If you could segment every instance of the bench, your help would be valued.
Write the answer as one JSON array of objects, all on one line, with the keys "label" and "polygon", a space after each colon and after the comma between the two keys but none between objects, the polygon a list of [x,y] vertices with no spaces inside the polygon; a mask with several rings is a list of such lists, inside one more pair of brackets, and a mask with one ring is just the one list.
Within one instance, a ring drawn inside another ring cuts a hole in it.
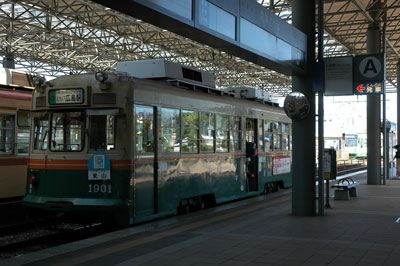
[{"label": "bench", "polygon": [[357,197],[357,192],[356,188],[359,184],[358,182],[354,182],[351,178],[346,178],[339,180],[337,184],[332,185],[331,187],[335,189],[334,194],[334,199],[337,200],[350,200],[350,197]]}]

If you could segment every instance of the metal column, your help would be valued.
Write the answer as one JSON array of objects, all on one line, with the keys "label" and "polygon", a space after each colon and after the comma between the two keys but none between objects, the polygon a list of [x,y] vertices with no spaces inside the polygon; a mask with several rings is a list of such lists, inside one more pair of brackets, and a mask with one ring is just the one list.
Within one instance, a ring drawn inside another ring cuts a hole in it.
[{"label": "metal column", "polygon": [[[371,94],[367,96],[367,153],[367,184],[380,184],[381,169],[380,148],[380,94]],[[367,35],[367,54],[380,53],[380,28],[379,23],[372,23],[368,26]]]},{"label": "metal column", "polygon": [[[382,103],[382,109],[383,131],[383,142],[384,146],[383,150],[384,154],[383,159],[383,173],[382,180],[381,180],[383,184],[386,184],[386,179],[388,179],[389,175],[389,163],[390,165],[389,159],[390,161],[389,154],[389,145],[388,132],[386,128],[386,99],[387,101],[386,94],[386,80],[383,83],[382,90],[383,88]],[[384,21],[382,36],[382,42],[383,52],[386,57],[386,40],[387,18],[387,9],[385,9],[384,16],[383,15]],[[385,67],[385,73],[386,71],[386,65]],[[386,72],[385,74],[385,79],[386,79]]]},{"label": "metal column", "polygon": [[[324,93],[319,91],[318,96],[318,215],[322,216],[325,214],[324,209],[325,205],[324,204],[324,160],[323,161],[324,153]],[[324,50],[324,0],[318,0],[318,62],[323,64]],[[327,195],[327,203],[326,207],[328,207],[329,193],[329,180],[326,181]],[[322,85],[324,88],[325,84]]]},{"label": "metal column", "polygon": [[292,153],[293,159],[292,168],[293,179],[292,202],[292,214],[298,216],[311,216],[316,214],[316,204],[315,197],[316,193],[315,180],[315,95],[312,90],[312,64],[315,59],[315,0],[306,1],[300,0],[292,0],[292,25],[296,27],[307,35],[307,74],[294,76],[292,78],[292,90],[303,93],[309,100],[311,109],[308,117],[302,121],[293,121],[292,125],[293,135],[293,146]]},{"label": "metal column", "polygon": [[5,56],[3,60],[3,64],[2,64],[4,68],[8,68],[15,69],[15,63],[14,56],[12,52],[11,45],[13,36],[14,22],[13,22],[15,18],[15,4],[13,1],[11,4],[11,16],[12,20],[10,20],[8,27],[7,43],[6,52]]},{"label": "metal column", "polygon": [[[400,81],[400,60],[397,64],[397,135],[397,139],[395,144],[399,144],[400,136],[400,132],[399,128],[400,124]],[[399,172],[397,169],[399,169],[400,165],[396,165],[397,167],[396,172],[396,176],[399,176]],[[398,160],[396,158],[396,164]]]}]

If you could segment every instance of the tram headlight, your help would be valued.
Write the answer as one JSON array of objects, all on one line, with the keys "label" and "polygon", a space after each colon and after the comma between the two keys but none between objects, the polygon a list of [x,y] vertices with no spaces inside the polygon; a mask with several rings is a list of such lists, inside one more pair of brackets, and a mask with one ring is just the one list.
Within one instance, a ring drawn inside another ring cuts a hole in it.
[{"label": "tram headlight", "polygon": [[95,72],[95,77],[98,82],[99,82],[99,86],[100,90],[104,91],[105,90],[110,90],[112,86],[111,82],[106,82],[108,79],[108,74],[104,72],[97,72],[96,74]]},{"label": "tram headlight", "polygon": [[43,85],[45,83],[46,79],[44,77],[40,76],[33,76],[32,79],[32,81],[35,87],[39,87]]},{"label": "tram headlight", "polygon": [[108,79],[108,77],[107,73],[101,72],[97,72],[96,74],[95,72],[95,77],[98,82],[103,83]]}]

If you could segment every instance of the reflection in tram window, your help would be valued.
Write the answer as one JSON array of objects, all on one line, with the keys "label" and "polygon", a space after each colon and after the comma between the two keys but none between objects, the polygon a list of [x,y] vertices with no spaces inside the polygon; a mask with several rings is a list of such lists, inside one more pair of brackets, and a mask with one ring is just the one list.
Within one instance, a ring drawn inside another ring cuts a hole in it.
[{"label": "reflection in tram window", "polygon": [[282,133],[289,133],[289,124],[283,123],[281,123]]},{"label": "reflection in tram window", "polygon": [[14,115],[1,115],[0,113],[0,153],[12,153],[13,151],[14,135]]},{"label": "reflection in tram window", "polygon": [[264,120],[264,132],[271,132],[272,134],[272,121],[266,120]]},{"label": "reflection in tram window", "polygon": [[272,133],[270,133],[266,132],[265,134],[264,132],[264,150],[265,152],[269,152],[273,149],[272,140]]},{"label": "reflection in tram window", "polygon": [[259,151],[265,150],[263,148],[264,137],[263,136],[263,120],[258,120],[258,142],[257,147]]},{"label": "reflection in tram window", "polygon": [[166,108],[162,108],[161,111],[161,152],[180,152],[180,114],[179,110],[175,109]]},{"label": "reflection in tram window", "polygon": [[241,142],[242,134],[241,123],[241,119],[242,118],[234,116],[236,117],[231,117],[231,123],[230,142],[230,151],[240,151],[241,149]]},{"label": "reflection in tram window", "polygon": [[228,138],[229,120],[229,116],[225,115],[218,115],[220,114],[216,115],[216,152],[228,152]]},{"label": "reflection in tram window", "polygon": [[254,120],[250,119],[246,119],[246,141],[249,142],[255,142],[254,129]]},{"label": "reflection in tram window", "polygon": [[289,124],[281,123],[282,131],[282,149],[283,151],[287,151],[290,150],[290,145],[289,128]]},{"label": "reflection in tram window", "polygon": [[154,141],[153,139],[154,133],[153,126],[154,128],[153,109],[152,107],[139,106],[135,106],[136,120],[136,152],[144,153],[147,152],[154,152]]},{"label": "reflection in tram window", "polygon": [[283,134],[282,137],[282,150],[284,151],[288,151],[289,149],[289,136],[287,134]]},{"label": "reflection in tram window", "polygon": [[111,150],[115,149],[115,115],[94,115],[89,117],[89,123],[90,127],[89,134],[90,138],[89,139],[89,148],[97,150]]},{"label": "reflection in tram window", "polygon": [[274,135],[274,150],[281,150],[281,136],[279,135]]},{"label": "reflection in tram window", "polygon": [[20,153],[28,153],[29,143],[29,131],[30,127],[29,112],[28,110],[19,110],[17,114],[17,152]]},{"label": "reflection in tram window", "polygon": [[273,149],[272,136],[272,121],[264,120],[264,152],[269,152]]},{"label": "reflection in tram window", "polygon": [[50,150],[55,151],[82,151],[84,144],[84,140],[85,116],[83,112],[54,112],[52,116],[51,127],[51,134],[52,132]]},{"label": "reflection in tram window", "polygon": [[183,110],[182,113],[183,137],[182,135],[182,152],[187,152],[196,153],[198,152],[199,126],[199,117],[198,112],[193,111],[189,111]]},{"label": "reflection in tram window", "polygon": [[215,124],[215,114],[209,113],[201,113],[200,118],[201,141],[201,151],[204,152],[214,152],[214,144]]},{"label": "reflection in tram window", "polygon": [[46,150],[48,145],[49,125],[49,116],[46,112],[45,114],[39,114],[39,116],[38,117],[34,117],[33,122],[34,120],[34,126],[33,149],[36,150]]},{"label": "reflection in tram window", "polygon": [[273,132],[276,133],[281,133],[282,131],[282,129],[279,122],[273,122]]}]

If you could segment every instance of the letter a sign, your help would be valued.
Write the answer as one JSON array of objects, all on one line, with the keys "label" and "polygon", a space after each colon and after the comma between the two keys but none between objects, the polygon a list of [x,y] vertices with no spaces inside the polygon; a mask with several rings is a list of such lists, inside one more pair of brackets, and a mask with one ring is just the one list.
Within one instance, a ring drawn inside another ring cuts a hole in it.
[{"label": "letter a sign", "polygon": [[373,82],[383,82],[385,78],[385,57],[383,53],[379,54],[359,55],[355,57],[353,63],[354,71],[354,83],[360,82],[358,83]]}]

